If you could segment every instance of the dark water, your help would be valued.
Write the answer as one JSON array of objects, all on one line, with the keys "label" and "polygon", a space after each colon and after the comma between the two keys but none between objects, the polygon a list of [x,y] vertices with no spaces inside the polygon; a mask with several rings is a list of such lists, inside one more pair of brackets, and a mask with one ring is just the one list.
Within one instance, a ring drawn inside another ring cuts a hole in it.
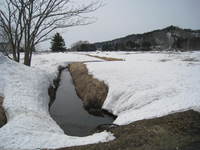
[{"label": "dark water", "polygon": [[64,131],[66,134],[76,136],[86,136],[92,134],[94,130],[98,125],[105,124],[109,124],[113,122],[113,118],[107,115],[103,116],[105,117],[100,117],[94,116],[88,113],[83,107],[82,101],[81,100],[76,94],[76,92],[73,85],[70,73],[66,70],[63,70],[63,71],[61,75],[61,80],[60,85],[57,91],[56,99],[52,106],[51,105],[50,112],[52,117],[57,123]]}]

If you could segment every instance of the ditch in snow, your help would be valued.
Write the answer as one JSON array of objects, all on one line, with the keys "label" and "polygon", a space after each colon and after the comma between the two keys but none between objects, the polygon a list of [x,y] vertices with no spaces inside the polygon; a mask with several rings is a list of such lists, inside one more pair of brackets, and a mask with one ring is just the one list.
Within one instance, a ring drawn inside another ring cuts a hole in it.
[{"label": "ditch in snow", "polygon": [[65,134],[75,136],[86,136],[92,134],[95,130],[97,126],[104,124],[112,124],[114,118],[104,113],[104,117],[100,116],[94,116],[90,114],[84,109],[82,101],[77,95],[75,90],[71,76],[67,69],[64,69],[61,74],[61,78],[60,85],[58,88],[56,95],[56,99],[52,105],[50,109],[50,113],[52,117],[63,130],[64,130]]}]

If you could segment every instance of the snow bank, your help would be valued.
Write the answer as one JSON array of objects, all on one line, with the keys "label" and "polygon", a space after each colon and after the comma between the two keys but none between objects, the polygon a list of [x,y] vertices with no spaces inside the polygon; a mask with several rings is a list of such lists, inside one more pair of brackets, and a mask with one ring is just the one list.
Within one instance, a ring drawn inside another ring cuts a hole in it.
[{"label": "snow bank", "polygon": [[[200,110],[200,56],[200,52],[171,53],[167,52],[159,53],[155,52],[151,53],[133,52],[107,52],[103,53],[95,52],[90,54],[102,56],[121,58],[127,60],[116,62],[104,62],[98,63],[94,62],[90,63],[86,63],[90,73],[100,80],[104,80],[109,86],[109,93],[103,107],[118,116],[114,123],[121,125],[139,120],[162,116],[175,112],[183,111],[189,109]],[[37,149],[54,148],[88,144],[113,140],[114,138],[111,133],[104,132],[86,137],[74,137],[66,135],[49,115],[48,108],[49,97],[48,96],[48,86],[57,73],[57,66],[64,65],[70,62],[86,61],[100,61],[99,59],[87,56],[82,53],[77,54],[73,53],[53,53],[49,54],[33,55],[33,63],[31,68],[21,65],[9,60],[0,54],[0,95],[5,97],[3,104],[8,118],[8,122],[4,127],[0,128],[0,150],[9,149]]]},{"label": "snow bank", "polygon": [[[56,56],[61,56],[61,54],[51,55],[45,55],[36,57],[33,61],[36,68],[41,62],[43,69],[47,71],[45,72],[38,69],[27,67],[9,60],[0,54],[0,94],[5,96],[3,105],[6,111],[6,114],[8,118],[8,123],[0,129],[0,150],[29,149],[36,149],[55,148],[89,144],[93,143],[104,142],[109,141],[114,139],[113,134],[106,132],[104,132],[86,137],[74,137],[65,135],[63,131],[50,116],[48,110],[49,97],[48,94],[48,88],[51,81],[48,77],[50,72],[55,73],[57,69],[57,65],[61,62],[69,61],[79,61],[88,60],[88,58],[81,58],[84,56],[78,56],[74,54],[70,54],[69,56],[61,58],[59,62],[56,60],[52,62],[52,59],[60,59]],[[94,59],[90,58],[89,60]]]},{"label": "snow bank", "polygon": [[[200,106],[200,99],[199,101],[200,93],[200,52],[194,52],[176,53],[167,52],[159,53],[155,52],[151,53],[119,53],[107,52],[106,56],[112,57],[118,55],[127,61],[115,62],[89,63],[87,65],[90,73],[100,80],[103,80],[109,87],[109,92],[106,100],[104,103],[103,108],[108,110],[119,117],[113,122],[120,125],[127,124],[139,120],[163,116],[172,113],[190,109],[199,110]],[[100,53],[101,57],[106,54]]]}]

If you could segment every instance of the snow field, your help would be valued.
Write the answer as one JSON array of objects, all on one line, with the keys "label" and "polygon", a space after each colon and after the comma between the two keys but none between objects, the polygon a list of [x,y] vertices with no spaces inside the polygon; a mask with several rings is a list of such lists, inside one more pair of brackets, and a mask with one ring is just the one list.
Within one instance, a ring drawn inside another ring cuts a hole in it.
[{"label": "snow field", "polygon": [[[91,63],[86,64],[90,73],[100,80],[103,80],[109,86],[109,90],[107,98],[103,106],[103,108],[118,116],[114,123],[121,125],[127,124],[139,120],[163,116],[172,113],[190,109],[199,110],[200,106],[200,102],[199,98],[200,94],[200,52],[188,52],[180,53],[176,52],[150,53],[126,53],[122,52],[117,54],[121,57],[125,58],[126,61],[113,62]],[[107,52],[106,56],[111,57],[115,56],[114,52]],[[101,56],[105,55],[104,53],[100,53]]]},{"label": "snow field", "polygon": [[[0,129],[0,150],[20,150],[55,148],[66,147],[78,145],[82,145],[109,141],[114,139],[114,137],[111,133],[105,132],[100,133],[85,137],[76,137],[65,135],[63,131],[49,115],[48,107],[49,99],[48,92],[48,88],[53,79],[52,77],[57,73],[57,68],[56,64],[62,65],[62,63],[68,60],[73,61],[79,61],[94,60],[93,58],[81,56],[73,54],[62,56],[61,59],[61,54],[57,54],[53,57],[51,54],[35,57],[35,60],[33,60],[35,68],[31,67],[27,67],[21,64],[16,63],[6,58],[0,54],[0,91],[1,95],[5,97],[3,105],[5,109],[8,120],[7,124]],[[55,57],[60,60],[58,63]],[[35,67],[40,67],[41,63],[41,68],[39,69]],[[42,61],[45,60],[45,63]]]},{"label": "snow field", "polygon": [[[57,67],[60,65],[65,65],[70,62],[79,62],[81,61],[86,63],[90,74],[94,75],[94,77],[104,81],[109,87],[108,95],[103,107],[119,117],[113,122],[120,125],[128,124],[135,121],[145,119],[163,116],[171,113],[193,109],[199,112],[200,106],[200,52],[186,52],[182,53],[176,52],[122,52],[94,52],[89,54],[108,57],[121,58],[126,61],[105,62],[96,58],[83,55],[89,53],[61,53],[39,54],[34,55],[31,68],[11,61],[0,54],[0,95],[5,97],[3,104],[8,118],[8,123],[0,129],[0,150],[33,149],[38,149],[66,147],[80,145],[109,141],[114,139],[112,133],[104,132],[85,137],[74,137],[66,135],[62,130],[50,116],[48,110],[49,97],[48,94],[48,87],[57,74]],[[85,61],[102,61],[100,62],[92,62],[88,63]]]}]

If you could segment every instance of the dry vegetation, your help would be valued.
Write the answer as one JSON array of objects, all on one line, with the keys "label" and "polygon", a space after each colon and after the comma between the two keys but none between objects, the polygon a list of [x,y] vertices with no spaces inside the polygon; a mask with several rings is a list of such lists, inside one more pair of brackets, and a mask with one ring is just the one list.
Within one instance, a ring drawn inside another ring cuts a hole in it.
[{"label": "dry vegetation", "polygon": [[93,78],[93,76],[88,74],[88,71],[86,65],[82,63],[74,63],[69,65],[69,70],[71,74],[75,87],[77,94],[83,101],[84,106],[87,110],[92,109],[101,109],[102,106],[107,96],[108,90],[108,86],[102,81],[96,80],[98,79]]},{"label": "dry vegetation", "polygon": [[187,111],[185,112],[177,113],[170,115],[164,117],[146,120],[138,121],[134,123],[109,130],[115,135],[116,139],[113,141],[106,143],[102,143],[90,145],[73,147],[65,148],[59,150],[200,150],[200,113],[192,111]]},{"label": "dry vegetation", "polygon": [[100,59],[102,59],[106,61],[124,61],[124,59],[116,58],[108,57],[104,57],[93,55],[88,54],[87,56],[94,57]]},{"label": "dry vegetation", "polygon": [[6,117],[5,112],[2,105],[3,103],[3,97],[0,96],[0,127],[2,127],[5,123],[6,125],[7,120]]}]

